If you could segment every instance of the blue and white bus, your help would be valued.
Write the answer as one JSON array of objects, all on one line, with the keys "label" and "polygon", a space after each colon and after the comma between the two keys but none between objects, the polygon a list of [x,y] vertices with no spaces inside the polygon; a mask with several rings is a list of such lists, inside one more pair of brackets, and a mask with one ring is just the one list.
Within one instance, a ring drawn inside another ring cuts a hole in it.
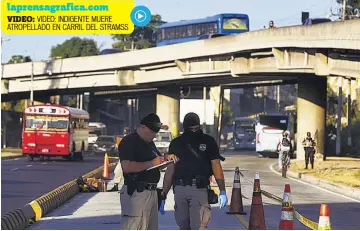
[{"label": "blue and white bus", "polygon": [[256,134],[255,129],[256,123],[256,119],[254,118],[242,117],[236,117],[234,121],[235,126],[234,127],[233,140],[234,148],[235,150],[244,149],[251,149],[255,150]]},{"label": "blue and white bus", "polygon": [[226,14],[219,14],[214,16],[208,17],[202,19],[188,20],[184,20],[176,22],[167,23],[157,27],[157,30],[154,35],[156,39],[156,46],[162,46],[192,41],[197,40],[203,35],[210,34],[215,34],[228,35],[241,33],[249,31],[249,17],[245,14],[228,13]]}]

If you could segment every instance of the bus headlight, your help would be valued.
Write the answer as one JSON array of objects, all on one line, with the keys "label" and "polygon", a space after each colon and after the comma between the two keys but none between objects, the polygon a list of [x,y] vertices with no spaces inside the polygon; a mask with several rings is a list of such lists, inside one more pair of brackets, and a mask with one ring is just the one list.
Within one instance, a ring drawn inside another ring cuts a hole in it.
[{"label": "bus headlight", "polygon": [[28,146],[33,147],[35,147],[35,143],[28,143]]},{"label": "bus headlight", "polygon": [[56,147],[65,147],[65,145],[63,144],[56,144]]}]

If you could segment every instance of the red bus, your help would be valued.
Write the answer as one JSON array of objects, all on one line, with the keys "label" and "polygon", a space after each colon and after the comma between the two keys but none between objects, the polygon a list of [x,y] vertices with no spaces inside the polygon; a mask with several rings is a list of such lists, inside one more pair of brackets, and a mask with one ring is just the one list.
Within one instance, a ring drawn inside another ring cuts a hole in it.
[{"label": "red bus", "polygon": [[88,151],[89,121],[89,116],[88,112],[80,109],[55,105],[46,104],[42,105],[31,106],[25,109],[23,120],[22,145],[22,150],[23,154],[28,156],[28,160],[32,161],[36,157],[40,157],[40,161],[43,161],[45,156],[49,159],[52,157],[60,156],[69,160],[83,160],[83,151]]}]

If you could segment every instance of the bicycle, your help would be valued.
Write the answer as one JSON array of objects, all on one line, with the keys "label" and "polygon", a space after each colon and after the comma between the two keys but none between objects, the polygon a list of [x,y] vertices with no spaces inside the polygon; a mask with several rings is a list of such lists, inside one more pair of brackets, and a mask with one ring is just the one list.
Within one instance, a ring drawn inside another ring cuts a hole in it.
[{"label": "bicycle", "polygon": [[286,174],[287,170],[290,165],[290,158],[289,151],[283,151],[282,158],[282,177],[286,178]]}]

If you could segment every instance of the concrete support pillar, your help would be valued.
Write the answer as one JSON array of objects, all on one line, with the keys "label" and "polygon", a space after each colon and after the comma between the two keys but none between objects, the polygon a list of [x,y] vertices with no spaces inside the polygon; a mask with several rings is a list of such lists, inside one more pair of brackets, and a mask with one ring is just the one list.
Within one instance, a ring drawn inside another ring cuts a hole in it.
[{"label": "concrete support pillar", "polygon": [[351,118],[352,106],[351,89],[352,89],[351,82],[352,84],[351,79],[348,79],[347,97],[347,117],[348,133],[347,141],[349,147],[350,146],[352,145],[351,129],[352,125],[352,120],[351,122],[352,116]]},{"label": "concrete support pillar", "polygon": [[89,111],[90,107],[89,109],[90,98],[90,94],[89,92],[85,92],[83,98],[83,109],[88,112],[89,112]]},{"label": "concrete support pillar", "polygon": [[224,90],[221,86],[217,86],[215,87],[211,87],[209,92],[210,96],[210,100],[214,101],[215,105],[214,118],[214,124],[212,127],[211,135],[218,141],[218,145],[220,141],[219,139],[220,135],[221,121],[222,107]]},{"label": "concrete support pillar", "polygon": [[358,79],[356,80],[357,84],[357,87],[355,91],[356,93],[357,109],[359,112],[360,110],[360,80]]},{"label": "concrete support pillar", "polygon": [[78,93],[76,96],[76,108],[78,108],[79,110],[80,106],[80,96]]},{"label": "concrete support pillar", "polygon": [[[138,117],[138,123],[147,115],[151,113],[155,113],[156,111],[156,94],[154,94],[150,95],[140,96],[138,99],[138,113],[137,111]],[[161,116],[160,119],[162,119]]]},{"label": "concrete support pillar", "polygon": [[178,136],[179,134],[179,124],[180,102],[180,90],[178,89],[171,89],[173,90],[162,91],[158,94],[156,96],[156,112],[163,124],[169,126],[169,129],[173,135],[174,136]]},{"label": "concrete support pillar", "polygon": [[298,85],[297,112],[297,160],[305,160],[305,155],[304,150],[302,144],[303,139],[306,137],[306,133],[310,132],[316,143],[316,152],[324,155],[325,141],[326,107],[326,96],[327,82],[326,78],[320,77],[314,75],[309,77],[300,77]]},{"label": "concrete support pillar", "polygon": [[338,96],[337,115],[337,122],[336,127],[337,127],[336,146],[336,155],[340,155],[341,151],[341,127],[342,109],[343,102],[342,99],[342,91],[343,79],[344,78],[340,77],[338,79]]},{"label": "concrete support pillar", "polygon": [[202,129],[205,134],[207,133],[207,129],[205,128],[207,128],[206,119],[207,121],[206,116],[207,118],[206,114],[207,110],[206,109],[207,93],[207,87],[203,87],[203,103],[204,105],[203,110],[204,108],[203,113],[203,119],[204,117],[203,125]]}]

